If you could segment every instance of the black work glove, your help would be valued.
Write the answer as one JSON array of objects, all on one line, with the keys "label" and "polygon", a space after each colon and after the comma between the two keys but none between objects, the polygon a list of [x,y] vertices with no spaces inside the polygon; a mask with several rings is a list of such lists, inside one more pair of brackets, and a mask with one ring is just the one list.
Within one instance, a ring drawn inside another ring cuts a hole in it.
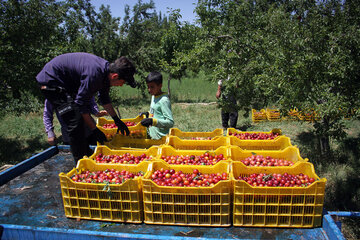
[{"label": "black work glove", "polygon": [[128,128],[125,123],[118,118],[118,116],[113,116],[115,117],[112,117],[115,123],[118,128],[117,132],[118,134],[120,130],[122,134],[123,134],[124,136],[126,131],[126,135],[127,137],[130,133],[130,132]]},{"label": "black work glove", "polygon": [[141,119],[141,124],[146,127],[150,127],[148,126],[153,125],[153,119],[151,118],[146,118],[142,120]]},{"label": "black work glove", "polygon": [[141,112],[140,111],[139,116],[145,115],[147,119],[149,116],[149,112]]},{"label": "black work glove", "polygon": [[93,135],[96,140],[97,141],[101,143],[103,145],[106,140],[107,142],[107,139],[105,135],[101,130],[96,127],[92,132]]}]

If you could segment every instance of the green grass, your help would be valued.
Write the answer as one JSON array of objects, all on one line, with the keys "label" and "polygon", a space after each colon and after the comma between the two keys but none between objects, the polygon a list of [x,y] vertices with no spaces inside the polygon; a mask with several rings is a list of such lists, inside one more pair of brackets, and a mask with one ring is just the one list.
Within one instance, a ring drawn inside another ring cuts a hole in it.
[{"label": "green grass", "polygon": [[[217,83],[211,83],[202,71],[197,76],[191,73],[180,81],[176,79],[171,79],[170,84],[171,98],[173,103],[178,102],[190,103],[203,102],[215,102],[216,100]],[[112,88],[111,92],[111,96],[115,103],[130,105],[135,105],[139,103],[149,103],[151,96],[145,90],[145,97],[143,97],[141,91],[137,89],[133,89],[130,87],[125,85],[122,87]],[[163,85],[162,89],[164,92],[168,92],[168,75],[164,73],[163,78]],[[135,78],[138,81],[146,81],[143,79]]]}]

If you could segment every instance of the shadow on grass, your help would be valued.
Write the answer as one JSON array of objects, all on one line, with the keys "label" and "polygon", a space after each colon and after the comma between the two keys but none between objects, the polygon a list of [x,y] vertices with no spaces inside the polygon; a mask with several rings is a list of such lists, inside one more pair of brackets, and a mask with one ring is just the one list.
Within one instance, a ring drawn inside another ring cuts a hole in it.
[{"label": "shadow on grass", "polygon": [[305,156],[311,160],[311,161],[316,162],[320,159],[320,151],[318,148],[318,143],[316,135],[312,132],[302,132],[297,136],[296,140],[299,144],[301,147],[300,152],[304,154],[304,156]]},{"label": "shadow on grass", "polygon": [[0,137],[0,165],[7,164],[16,164],[24,160],[49,147],[47,143],[42,140],[41,136],[35,138],[26,140],[18,139],[11,139]]},{"label": "shadow on grass", "polygon": [[340,163],[349,163],[354,167],[360,168],[360,134],[358,137],[354,138],[347,138],[339,144],[339,152],[340,153],[339,160]]},{"label": "shadow on grass", "polygon": [[[306,156],[310,162],[314,164],[316,170],[318,164],[323,166],[323,168],[326,172],[320,174],[326,174],[328,178],[326,194],[324,205],[327,209],[334,210],[341,210],[360,211],[360,202],[358,201],[360,190],[360,184],[358,172],[360,171],[360,136],[355,138],[346,138],[339,142],[338,145],[332,144],[330,153],[325,155],[321,155],[317,136],[312,132],[303,132],[298,135],[296,140],[302,148],[300,150],[302,157]],[[330,167],[324,167],[325,166],[334,166],[334,168]]]},{"label": "shadow on grass", "polygon": [[237,126],[237,129],[241,131],[248,131],[246,130],[252,127],[252,124],[248,122],[243,123],[241,126]]},{"label": "shadow on grass", "polygon": [[356,194],[360,189],[360,184],[358,174],[351,172],[344,177],[335,182],[331,187],[331,199],[327,199],[327,208],[332,209],[350,211],[360,211],[360,204],[357,200]]}]

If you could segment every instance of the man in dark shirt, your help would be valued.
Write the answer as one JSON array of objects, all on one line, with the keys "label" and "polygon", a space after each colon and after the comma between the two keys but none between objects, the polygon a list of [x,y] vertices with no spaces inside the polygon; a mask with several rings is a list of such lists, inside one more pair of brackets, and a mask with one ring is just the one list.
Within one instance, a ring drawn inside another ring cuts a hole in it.
[{"label": "man in dark shirt", "polygon": [[53,106],[67,125],[71,151],[75,161],[76,162],[84,156],[92,153],[89,147],[85,140],[84,123],[90,128],[98,142],[102,143],[106,140],[106,136],[97,127],[90,114],[89,109],[92,97],[98,92],[99,99],[100,103],[112,118],[123,135],[129,135],[129,129],[118,117],[112,105],[109,95],[110,86],[122,86],[125,82],[132,87],[137,86],[133,76],[136,70],[131,61],[125,57],[118,58],[114,63],[110,63],[104,59],[88,53],[68,53],[56,57],[46,64],[37,76],[36,79],[40,86],[42,92],[45,97]]}]

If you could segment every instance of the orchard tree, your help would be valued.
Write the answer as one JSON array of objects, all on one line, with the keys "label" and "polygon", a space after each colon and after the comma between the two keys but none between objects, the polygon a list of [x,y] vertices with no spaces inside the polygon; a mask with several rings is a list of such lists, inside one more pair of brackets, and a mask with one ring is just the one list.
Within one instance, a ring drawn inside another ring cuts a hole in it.
[{"label": "orchard tree", "polygon": [[[122,50],[121,54],[129,57],[136,63],[139,75],[143,78],[145,77],[146,73],[154,70],[159,69],[159,60],[161,56],[159,45],[161,38],[162,31],[161,33],[162,26],[166,23],[156,12],[154,2],[144,3],[140,0],[136,3],[131,12],[129,6],[126,6],[124,19],[120,29],[120,33],[122,41]],[[140,87],[143,91],[146,86],[142,83],[140,83]]]},{"label": "orchard tree", "polygon": [[22,99],[24,102],[29,95],[40,93],[39,92],[36,84],[35,77],[45,61],[46,62],[62,51],[58,46],[62,46],[63,38],[57,28],[62,21],[62,4],[52,0],[9,0],[0,2],[0,67],[2,70],[0,73],[0,101],[5,104],[14,99]]},{"label": "orchard tree", "polygon": [[100,7],[100,11],[97,15],[95,25],[95,30],[92,36],[91,52],[108,60],[113,61],[120,56],[120,52],[122,51],[121,40],[119,35],[120,23],[120,18],[116,18],[112,17],[110,11],[109,6],[105,7],[103,5]]},{"label": "orchard tree", "polygon": [[184,54],[184,53],[188,52],[193,48],[193,44],[196,40],[197,27],[186,22],[182,22],[180,21],[182,17],[178,8],[174,10],[170,9],[169,19],[167,27],[163,30],[163,34],[161,39],[161,43],[162,57],[160,60],[160,66],[164,72],[168,73],[168,91],[169,97],[171,94],[170,82],[172,78],[180,80],[182,76],[186,75],[186,69],[187,69],[185,64],[177,64],[176,59],[176,55],[180,53]]},{"label": "orchard tree", "polygon": [[323,154],[329,152],[329,138],[341,138],[345,136],[345,129],[339,109],[359,108],[359,94],[360,90],[359,71],[359,18],[359,7],[351,1],[327,1],[323,2],[307,1],[259,1],[199,0],[196,10],[201,28],[200,37],[192,51],[181,55],[176,60],[177,64],[185,63],[197,67],[202,66],[211,70],[214,82],[221,78],[230,78],[225,84],[227,92],[231,92],[237,96],[239,108],[246,108],[250,106],[256,108],[266,107],[271,104],[279,106],[282,110],[287,111],[291,108],[296,107],[301,110],[314,110],[320,115],[322,120],[313,125],[320,140],[320,149]]}]

